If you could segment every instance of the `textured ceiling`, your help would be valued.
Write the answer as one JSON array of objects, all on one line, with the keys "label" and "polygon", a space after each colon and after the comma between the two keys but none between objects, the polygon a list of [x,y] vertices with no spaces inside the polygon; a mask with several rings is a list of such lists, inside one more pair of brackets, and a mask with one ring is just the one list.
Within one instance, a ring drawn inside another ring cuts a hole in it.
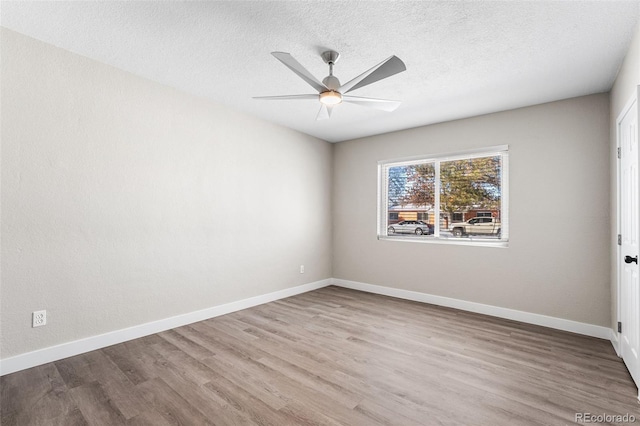
[{"label": "textured ceiling", "polygon": [[[0,22],[3,26],[63,48],[285,126],[334,142],[610,90],[628,47],[640,12],[638,1],[429,2],[288,1],[140,2],[52,2],[2,1]],[[345,104],[336,107],[330,120],[315,121],[320,105],[315,101],[257,101],[252,96],[313,93],[313,89],[269,54],[272,50],[289,52],[320,80],[329,72],[319,55],[330,48],[342,54],[333,72],[344,83],[395,53],[406,63],[407,71],[353,92],[352,95],[403,100],[401,106],[391,113]]]}]

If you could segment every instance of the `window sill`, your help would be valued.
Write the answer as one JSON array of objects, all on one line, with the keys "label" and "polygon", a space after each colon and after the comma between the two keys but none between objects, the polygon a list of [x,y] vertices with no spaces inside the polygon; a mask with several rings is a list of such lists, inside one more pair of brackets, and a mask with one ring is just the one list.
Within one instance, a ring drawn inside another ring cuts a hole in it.
[{"label": "window sill", "polygon": [[393,241],[424,244],[436,244],[469,246],[501,248],[507,248],[509,241],[507,240],[493,240],[495,241],[488,240],[465,238],[456,239],[450,238],[441,238],[427,237],[419,238],[408,236],[403,237],[397,236],[389,236],[379,235],[377,240],[388,241]]}]

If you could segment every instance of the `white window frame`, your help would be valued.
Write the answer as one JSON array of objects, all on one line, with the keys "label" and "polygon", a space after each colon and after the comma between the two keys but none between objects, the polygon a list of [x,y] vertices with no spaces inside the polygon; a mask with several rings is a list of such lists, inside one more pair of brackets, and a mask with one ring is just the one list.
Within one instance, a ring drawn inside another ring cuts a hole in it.
[{"label": "white window frame", "polygon": [[[434,244],[470,245],[475,246],[498,247],[508,247],[509,237],[509,186],[508,182],[509,170],[509,155],[508,144],[442,154],[417,156],[405,158],[378,161],[377,239],[382,240]],[[440,163],[448,161],[488,157],[501,156],[501,209],[500,213],[501,225],[501,240],[488,240],[481,237],[472,238],[443,238],[439,236],[440,208]],[[387,236],[388,218],[388,168],[397,166],[421,164],[434,163],[435,167],[435,174],[436,188],[434,196],[434,235],[430,237],[417,239],[404,237],[397,235]]]}]

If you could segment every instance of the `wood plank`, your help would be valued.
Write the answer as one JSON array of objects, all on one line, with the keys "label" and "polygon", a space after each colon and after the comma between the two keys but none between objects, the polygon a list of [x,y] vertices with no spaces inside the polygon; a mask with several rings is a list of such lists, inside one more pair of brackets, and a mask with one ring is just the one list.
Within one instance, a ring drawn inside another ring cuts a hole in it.
[{"label": "wood plank", "polygon": [[126,419],[105,392],[100,383],[94,381],[93,383],[85,384],[72,388],[71,393],[87,422],[92,425],[108,426],[113,425],[113,426],[126,424]]},{"label": "wood plank", "polygon": [[83,425],[88,424],[72,398],[67,387],[54,364],[50,363],[19,372],[4,376],[0,378],[1,399],[0,404],[1,411],[0,424],[5,425]]},{"label": "wood plank", "polygon": [[204,416],[188,401],[175,391],[163,380],[159,378],[154,378],[136,386],[137,391],[154,409],[160,415],[170,424],[189,425],[199,425],[206,426],[215,425],[215,419],[209,419]]},{"label": "wood plank", "polygon": [[134,385],[120,369],[101,351],[93,351],[85,354],[55,362],[57,368],[69,388],[74,388],[81,385],[99,382],[103,390],[117,408],[127,419],[133,417],[139,413],[142,402],[134,391]]}]

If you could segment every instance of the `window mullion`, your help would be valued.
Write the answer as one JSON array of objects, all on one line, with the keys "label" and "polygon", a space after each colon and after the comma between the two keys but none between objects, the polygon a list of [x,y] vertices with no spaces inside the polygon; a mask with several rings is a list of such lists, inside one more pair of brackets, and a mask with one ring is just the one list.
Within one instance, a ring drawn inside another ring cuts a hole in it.
[{"label": "window mullion", "polygon": [[434,165],[435,169],[435,182],[434,189],[435,187],[434,202],[434,237],[439,239],[440,235],[440,161],[436,160]]},{"label": "window mullion", "polygon": [[388,208],[388,190],[389,180],[388,176],[389,170],[389,165],[379,166],[379,179],[380,181],[378,191],[378,215],[377,219],[378,225],[378,238],[383,235],[386,236],[386,231],[388,224],[389,209]]}]

